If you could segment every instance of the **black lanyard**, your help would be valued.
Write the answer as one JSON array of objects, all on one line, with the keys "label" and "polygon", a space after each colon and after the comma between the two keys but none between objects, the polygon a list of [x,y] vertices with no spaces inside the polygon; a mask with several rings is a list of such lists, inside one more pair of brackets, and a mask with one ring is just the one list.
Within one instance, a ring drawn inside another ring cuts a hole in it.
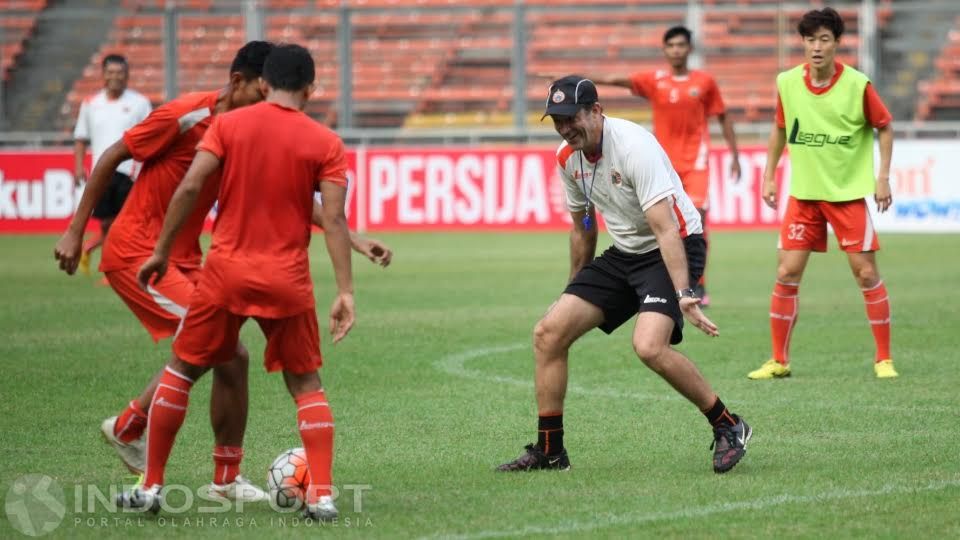
[{"label": "black lanyard", "polygon": [[598,145],[600,154],[593,166],[590,189],[588,193],[585,183],[585,172],[583,166],[583,159],[584,157],[582,149],[580,152],[579,159],[579,164],[581,175],[581,184],[584,195],[586,198],[586,214],[582,221],[584,226],[585,230],[590,230],[592,222],[590,212],[592,206],[592,202],[591,198],[594,187],[597,180],[596,175],[597,166],[602,158],[603,132],[603,124],[601,127],[601,137]]}]

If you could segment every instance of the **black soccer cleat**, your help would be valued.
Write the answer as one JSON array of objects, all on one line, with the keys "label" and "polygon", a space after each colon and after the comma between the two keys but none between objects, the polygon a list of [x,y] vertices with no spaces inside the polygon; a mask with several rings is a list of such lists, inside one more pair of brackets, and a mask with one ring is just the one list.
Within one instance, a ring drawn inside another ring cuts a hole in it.
[{"label": "black soccer cleat", "polygon": [[501,472],[511,472],[537,470],[543,469],[564,471],[569,470],[571,466],[566,449],[562,450],[561,453],[554,455],[546,455],[535,444],[529,444],[525,446],[526,452],[513,461],[501,465],[495,470]]},{"label": "black soccer cleat", "polygon": [[740,416],[734,415],[738,422],[733,426],[714,427],[714,440],[710,448],[714,451],[713,458],[714,473],[722,474],[732,469],[742,459],[746,451],[746,446],[752,435],[752,429]]}]

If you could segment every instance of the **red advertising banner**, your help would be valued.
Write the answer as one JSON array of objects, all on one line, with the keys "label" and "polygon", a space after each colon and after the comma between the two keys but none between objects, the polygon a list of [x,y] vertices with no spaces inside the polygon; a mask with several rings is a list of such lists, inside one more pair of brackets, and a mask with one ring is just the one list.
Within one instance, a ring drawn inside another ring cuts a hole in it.
[{"label": "red advertising banner", "polygon": [[0,152],[0,233],[56,233],[65,230],[82,194],[82,187],[75,187],[73,182],[74,158],[69,150],[33,152],[28,151]]},{"label": "red advertising banner", "polygon": [[366,230],[424,230],[428,229],[473,230],[509,229],[514,230],[563,230],[569,228],[570,218],[565,206],[563,188],[557,175],[554,150],[520,147],[507,149],[394,148],[384,149],[371,148],[358,150],[358,224]]},{"label": "red advertising banner", "polygon": [[[568,230],[570,225],[563,188],[557,173],[554,148],[529,147],[493,148],[361,148],[348,150],[350,182],[347,212],[351,227],[361,230],[382,231],[463,230]],[[34,152],[26,151],[0,152],[0,233],[56,233],[64,230],[80,199],[82,188],[74,188],[72,179],[73,157],[68,149],[56,151]],[[729,177],[730,155],[725,149],[713,149],[709,155],[711,205],[709,216],[712,226],[722,228],[751,228],[776,226],[777,213],[763,205],[759,197],[766,152],[764,147],[741,148],[742,178],[736,181]],[[785,177],[789,166],[787,159],[782,159],[777,177]]]},{"label": "red advertising banner", "polygon": [[[740,149],[739,161],[741,169],[740,179],[735,179],[730,176],[731,155],[726,148],[711,148],[708,158],[709,182],[709,207],[707,216],[709,227],[716,229],[775,228],[779,222],[779,216],[777,211],[767,206],[760,198],[767,151],[764,146],[748,146]],[[777,207],[784,210],[788,191],[782,187],[789,185],[783,182],[789,178],[789,160],[786,154],[779,161],[776,173],[780,203]]]}]

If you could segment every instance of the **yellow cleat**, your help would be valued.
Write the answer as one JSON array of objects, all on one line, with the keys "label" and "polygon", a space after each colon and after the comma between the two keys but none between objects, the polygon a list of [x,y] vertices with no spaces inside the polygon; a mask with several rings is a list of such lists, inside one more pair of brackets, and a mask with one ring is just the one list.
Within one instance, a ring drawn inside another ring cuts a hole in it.
[{"label": "yellow cleat", "polygon": [[784,365],[773,359],[771,359],[766,362],[758,369],[753,371],[748,374],[748,379],[758,380],[779,378],[788,377],[791,375],[789,364]]},{"label": "yellow cleat", "polygon": [[83,251],[78,262],[78,269],[80,273],[86,276],[91,276],[90,261],[90,257],[89,252]]},{"label": "yellow cleat", "polygon": [[874,370],[877,378],[893,378],[898,377],[898,374],[894,368],[893,361],[890,359],[889,359],[874,363]]}]

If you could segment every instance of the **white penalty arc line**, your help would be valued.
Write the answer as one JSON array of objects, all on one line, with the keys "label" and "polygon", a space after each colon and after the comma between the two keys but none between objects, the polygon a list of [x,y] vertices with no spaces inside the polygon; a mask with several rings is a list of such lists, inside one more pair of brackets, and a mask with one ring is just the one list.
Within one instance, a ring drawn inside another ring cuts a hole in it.
[{"label": "white penalty arc line", "polygon": [[540,526],[534,525],[508,530],[494,530],[465,534],[440,534],[421,538],[426,539],[476,540],[490,538],[513,537],[522,537],[530,535],[552,535],[585,532],[613,526],[630,525],[685,519],[696,519],[718,514],[744,510],[759,510],[791,504],[800,504],[823,503],[848,499],[878,497],[887,495],[916,494],[939,491],[960,487],[960,479],[933,481],[926,485],[912,486],[889,484],[879,488],[858,490],[840,490],[811,495],[798,495],[784,494],[750,500],[685,508],[680,510],[665,512],[621,514],[598,514],[593,522],[573,521],[551,526]]},{"label": "white penalty arc line", "polygon": [[[467,362],[480,358],[513,352],[530,347],[528,343],[515,343],[506,345],[476,348],[445,356],[434,362],[434,367],[450,375],[525,388],[533,388],[533,378],[525,379],[487,373],[466,367]],[[762,404],[798,407],[807,407],[834,410],[841,408],[850,408],[885,411],[905,412],[955,413],[957,408],[947,406],[875,405],[817,400],[795,400],[780,398],[764,398]],[[580,394],[595,397],[605,397],[646,401],[687,401],[683,397],[666,391],[661,394],[622,391],[610,388],[600,387],[587,388],[578,385],[568,384],[567,393]],[[737,402],[752,404],[753,400],[739,398]]]},{"label": "white penalty arc line", "polygon": [[[514,343],[516,344],[472,349],[444,357],[434,363],[435,368],[448,374],[471,379],[481,380],[525,388],[532,388],[533,384],[532,377],[527,379],[484,373],[479,371],[468,369],[465,365],[468,361],[489,356],[513,352],[529,347],[528,344]],[[652,394],[633,392],[624,392],[613,389],[599,387],[589,388],[568,384],[567,393],[626,399],[663,401],[686,401],[680,396],[667,393],[659,394]]]}]

